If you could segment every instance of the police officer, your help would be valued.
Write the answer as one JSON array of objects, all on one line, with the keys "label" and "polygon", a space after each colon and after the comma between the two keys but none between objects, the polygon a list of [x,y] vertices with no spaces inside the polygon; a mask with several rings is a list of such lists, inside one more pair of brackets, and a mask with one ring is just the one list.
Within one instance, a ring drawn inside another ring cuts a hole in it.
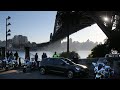
[{"label": "police officer", "polygon": [[55,52],[53,56],[53,58],[58,58],[60,56]]}]

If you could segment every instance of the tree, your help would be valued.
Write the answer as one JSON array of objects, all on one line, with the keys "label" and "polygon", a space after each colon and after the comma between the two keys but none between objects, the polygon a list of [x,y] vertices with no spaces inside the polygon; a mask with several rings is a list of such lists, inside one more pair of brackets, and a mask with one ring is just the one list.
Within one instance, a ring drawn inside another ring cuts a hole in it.
[{"label": "tree", "polygon": [[73,59],[73,56],[75,56],[79,59],[80,58],[79,54],[74,51],[71,52],[70,51],[68,56],[67,52],[64,52],[60,53],[60,57],[69,58],[69,59]]},{"label": "tree", "polygon": [[109,44],[110,44],[108,39],[106,39],[104,43],[105,44],[100,44],[95,47],[91,50],[91,54],[89,54],[88,58],[102,57],[104,57],[106,54],[110,53],[111,49]]}]

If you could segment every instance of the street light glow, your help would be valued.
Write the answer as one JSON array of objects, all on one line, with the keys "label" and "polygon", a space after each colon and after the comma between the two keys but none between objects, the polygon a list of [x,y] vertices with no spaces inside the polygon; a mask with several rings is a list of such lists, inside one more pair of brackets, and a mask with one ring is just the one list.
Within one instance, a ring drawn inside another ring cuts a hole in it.
[{"label": "street light glow", "polygon": [[109,20],[109,18],[107,17],[105,17],[103,18],[105,22],[108,22]]}]

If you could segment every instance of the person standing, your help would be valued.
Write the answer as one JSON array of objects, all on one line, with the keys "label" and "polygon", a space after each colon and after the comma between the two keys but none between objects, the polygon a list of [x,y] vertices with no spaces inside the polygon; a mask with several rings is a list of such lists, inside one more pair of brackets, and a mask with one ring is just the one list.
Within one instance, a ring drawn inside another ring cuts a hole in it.
[{"label": "person standing", "polygon": [[12,51],[10,53],[9,60],[7,61],[11,62],[9,61],[14,60],[14,57]]},{"label": "person standing", "polygon": [[47,58],[47,54],[45,53],[42,54],[42,59]]},{"label": "person standing", "polygon": [[47,58],[47,54],[45,52],[44,54],[44,58]]},{"label": "person standing", "polygon": [[9,50],[6,54],[6,58],[8,59],[10,55]]},{"label": "person standing", "polygon": [[43,51],[42,58],[43,59],[44,59],[44,55],[45,55]]},{"label": "person standing", "polygon": [[35,60],[37,64],[37,68],[39,65],[38,58],[38,54],[36,52],[35,56]]},{"label": "person standing", "polygon": [[18,52],[16,51],[15,55],[14,53],[15,59],[16,61],[18,58]]},{"label": "person standing", "polygon": [[59,56],[56,51],[53,55],[53,58],[58,58]]}]

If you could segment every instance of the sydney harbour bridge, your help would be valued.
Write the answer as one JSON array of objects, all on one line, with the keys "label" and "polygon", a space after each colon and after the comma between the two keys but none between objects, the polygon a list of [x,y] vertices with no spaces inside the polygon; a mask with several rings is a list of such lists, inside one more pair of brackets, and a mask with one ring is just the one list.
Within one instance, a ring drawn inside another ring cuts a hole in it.
[{"label": "sydney harbour bridge", "polygon": [[118,50],[119,52],[120,50],[120,43],[119,45],[120,37],[120,12],[118,11],[57,11],[55,22],[53,33],[50,34],[50,41],[45,43],[42,43],[41,46],[45,46],[53,43],[59,40],[61,40],[65,38],[66,36],[67,38],[67,52],[69,52],[69,35],[70,35],[76,32],[92,25],[96,23],[101,29],[107,37],[109,41],[110,47],[110,48],[114,48]]}]

